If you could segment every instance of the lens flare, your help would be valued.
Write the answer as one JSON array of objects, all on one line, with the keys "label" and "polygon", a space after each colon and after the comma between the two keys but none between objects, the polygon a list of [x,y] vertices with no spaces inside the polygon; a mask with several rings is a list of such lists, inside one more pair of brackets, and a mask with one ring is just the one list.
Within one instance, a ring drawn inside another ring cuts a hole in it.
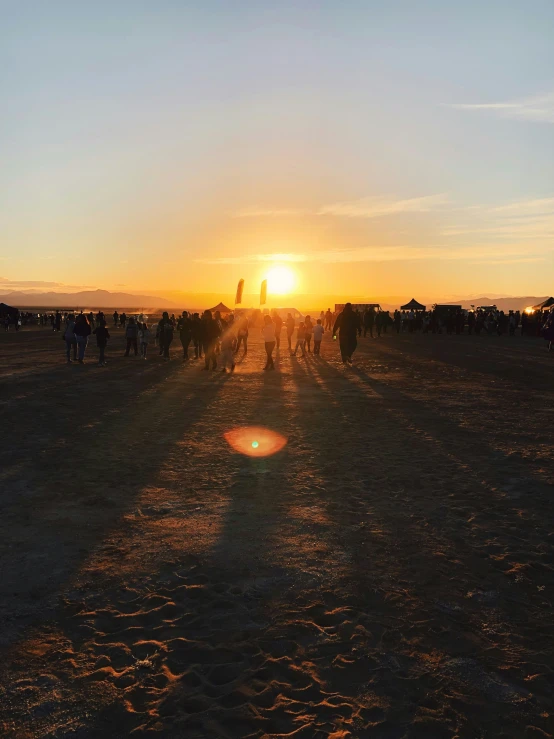
[{"label": "lens flare", "polygon": [[264,427],[250,426],[252,427],[239,427],[231,430],[225,433],[224,437],[229,445],[237,452],[244,455],[252,457],[265,457],[273,455],[282,450],[287,443],[287,439],[283,435]]}]

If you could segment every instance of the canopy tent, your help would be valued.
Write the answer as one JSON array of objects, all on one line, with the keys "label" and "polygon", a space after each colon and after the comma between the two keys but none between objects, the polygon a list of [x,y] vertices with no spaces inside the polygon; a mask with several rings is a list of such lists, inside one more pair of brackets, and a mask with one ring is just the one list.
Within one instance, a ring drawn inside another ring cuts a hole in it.
[{"label": "canopy tent", "polygon": [[412,298],[412,300],[406,304],[402,306],[401,305],[401,310],[413,310],[418,311],[418,310],[422,311],[426,310],[426,306],[420,303],[419,302]]},{"label": "canopy tent", "polygon": [[550,307],[554,306],[554,297],[550,297],[546,299],[546,300],[539,304],[532,307],[533,312],[534,311],[540,311]]},{"label": "canopy tent", "polygon": [[0,303],[0,315],[6,315],[6,314],[15,318],[19,317],[19,310],[4,303]]},{"label": "canopy tent", "polygon": [[214,313],[218,311],[221,313],[229,313],[233,312],[226,306],[221,302],[218,305],[210,309],[210,313]]}]

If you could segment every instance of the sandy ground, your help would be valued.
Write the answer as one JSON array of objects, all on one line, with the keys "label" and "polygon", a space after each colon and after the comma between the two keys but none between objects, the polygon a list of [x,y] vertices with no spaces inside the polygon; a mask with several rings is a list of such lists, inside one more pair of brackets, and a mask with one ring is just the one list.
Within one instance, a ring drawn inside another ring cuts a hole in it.
[{"label": "sandy ground", "polygon": [[[375,737],[380,738],[553,737],[554,459],[554,355],[547,355],[542,341],[520,338],[388,335],[379,340],[362,340],[353,370],[339,364],[337,345],[327,338],[321,358],[295,359],[283,354],[276,373],[262,373],[262,344],[256,341],[234,376],[206,373],[178,361],[123,359],[121,330],[108,349],[109,367],[64,365],[62,341],[45,328],[0,335],[0,505],[1,602],[0,723],[2,737],[60,737],[76,739],[157,735],[164,737]],[[276,455],[256,460],[236,453],[222,436],[226,431],[257,424],[284,436],[288,444]]]}]

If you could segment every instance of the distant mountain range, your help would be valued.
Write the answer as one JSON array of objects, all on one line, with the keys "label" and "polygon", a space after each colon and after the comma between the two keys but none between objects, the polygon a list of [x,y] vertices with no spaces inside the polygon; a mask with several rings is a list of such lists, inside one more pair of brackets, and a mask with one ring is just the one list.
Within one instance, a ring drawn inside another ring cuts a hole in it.
[{"label": "distant mountain range", "polygon": [[[158,296],[138,295],[97,289],[72,293],[11,291],[0,295],[0,301],[16,307],[25,308],[42,307],[46,308],[101,309],[139,309],[166,308],[173,311],[180,309],[205,309],[217,304],[221,300],[230,307],[233,307],[234,296],[225,294],[205,293],[201,294],[187,293],[174,293],[172,301]],[[372,297],[350,296],[316,296],[304,294],[303,295],[275,296],[270,301],[270,306],[288,307],[315,312],[348,300],[361,303],[370,302],[379,303],[384,310],[394,310],[414,297],[390,296]],[[501,310],[522,310],[543,301],[547,296],[505,297],[492,298],[488,297],[465,298],[456,300],[436,300],[425,296],[415,295],[416,299],[430,308],[436,302],[461,306],[468,309],[472,306],[489,305],[494,304]],[[259,298],[257,295],[244,295],[241,308],[257,307]]]},{"label": "distant mountain range", "polygon": [[136,295],[120,292],[113,292],[100,289],[73,293],[49,292],[40,293],[36,292],[28,293],[21,291],[13,291],[0,295],[0,301],[15,307],[74,308],[87,308],[91,309],[112,308],[169,308],[173,309],[178,306],[166,299],[152,296]]},{"label": "distant mountain range", "polygon": [[470,309],[473,305],[476,309],[479,306],[495,305],[498,309],[506,312],[510,310],[523,310],[528,307],[536,305],[544,301],[548,296],[537,297],[529,296],[525,297],[514,297],[492,298],[484,297],[455,301],[448,301],[448,304],[456,305],[460,305],[465,309]]}]

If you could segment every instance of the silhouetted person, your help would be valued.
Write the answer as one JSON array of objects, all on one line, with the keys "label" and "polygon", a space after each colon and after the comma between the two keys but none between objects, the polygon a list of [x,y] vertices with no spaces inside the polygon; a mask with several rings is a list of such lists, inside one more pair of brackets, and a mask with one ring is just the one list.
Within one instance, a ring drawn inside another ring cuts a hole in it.
[{"label": "silhouetted person", "polygon": [[294,319],[290,313],[289,313],[285,322],[286,326],[287,340],[288,344],[288,348],[292,353],[292,338],[294,331],[295,327],[295,323]]},{"label": "silhouetted person", "polygon": [[333,336],[339,331],[339,341],[341,357],[344,364],[352,364],[352,356],[357,346],[357,335],[359,328],[359,317],[352,309],[351,303],[346,303],[343,311],[338,315],[333,328]]},{"label": "silhouetted person", "polygon": [[325,314],[325,329],[327,330],[331,330],[333,325],[333,315],[330,310],[330,308],[328,308]]},{"label": "silhouetted person", "polygon": [[275,326],[269,315],[264,315],[264,324],[262,330],[262,334],[264,339],[266,355],[267,357],[266,364],[263,370],[273,370],[275,369],[273,357],[273,352],[276,343]]},{"label": "silhouetted person", "polygon": [[311,353],[311,343],[313,331],[313,326],[310,315],[307,315],[304,322],[305,324],[305,344],[307,351]]},{"label": "silhouetted person", "polygon": [[163,312],[162,318],[159,322],[159,334],[160,352],[166,360],[170,359],[169,349],[173,339],[173,324],[167,312]]},{"label": "silhouetted person", "polygon": [[113,314],[113,317],[114,327],[117,327],[118,325],[119,315],[116,309]]},{"label": "silhouetted person", "polygon": [[275,327],[275,334],[276,348],[278,352],[280,349],[280,337],[283,324],[283,320],[277,311],[274,311],[273,318],[273,323]]},{"label": "silhouetted person", "polygon": [[78,355],[78,362],[83,365],[84,362],[84,358],[89,337],[91,333],[91,328],[86,316],[84,314],[80,314],[77,318],[75,323],[74,330],[75,338],[77,343]]},{"label": "silhouetted person", "polygon": [[237,338],[237,342],[235,350],[236,355],[239,351],[242,343],[244,350],[244,357],[247,353],[248,349],[248,338],[249,332],[248,319],[244,316],[238,320]]},{"label": "silhouetted person", "polygon": [[135,357],[138,353],[138,328],[133,317],[131,317],[126,328],[125,332],[126,344],[126,348],[124,356],[129,357],[130,349],[133,348]]},{"label": "silhouetted person", "polygon": [[183,356],[186,362],[189,358],[188,351],[190,343],[192,339],[192,328],[191,321],[188,315],[187,311],[183,311],[181,316],[178,320],[177,325],[177,329],[179,333],[179,336],[183,350]]},{"label": "silhouetted person", "polygon": [[320,349],[323,336],[324,332],[324,328],[322,323],[322,319],[318,319],[316,325],[313,329],[314,345],[314,355],[320,355]]},{"label": "silhouetted person", "polygon": [[217,367],[217,363],[215,350],[220,334],[220,328],[218,324],[214,319],[210,311],[206,310],[203,315],[202,320],[202,343],[205,359],[205,365],[204,370],[210,370],[210,363],[214,371]]},{"label": "silhouetted person", "polygon": [[107,342],[110,337],[109,331],[107,329],[105,320],[101,319],[98,326],[96,328],[93,333],[96,335],[97,345],[99,349],[99,366],[106,366],[105,355],[105,351],[107,344]]},{"label": "silhouetted person", "polygon": [[68,318],[64,334],[64,338],[66,345],[66,349],[67,363],[71,363],[71,353],[73,353],[73,361],[77,361],[77,344],[74,331],[75,323],[75,316],[71,313]]},{"label": "silhouetted person", "polygon": [[364,337],[366,337],[368,330],[373,339],[373,330],[375,322],[375,312],[372,306],[364,312],[363,322],[364,330]]},{"label": "silhouetted person", "polygon": [[198,313],[194,313],[191,323],[192,340],[194,348],[195,358],[197,359],[202,358],[202,325],[200,317]]}]

